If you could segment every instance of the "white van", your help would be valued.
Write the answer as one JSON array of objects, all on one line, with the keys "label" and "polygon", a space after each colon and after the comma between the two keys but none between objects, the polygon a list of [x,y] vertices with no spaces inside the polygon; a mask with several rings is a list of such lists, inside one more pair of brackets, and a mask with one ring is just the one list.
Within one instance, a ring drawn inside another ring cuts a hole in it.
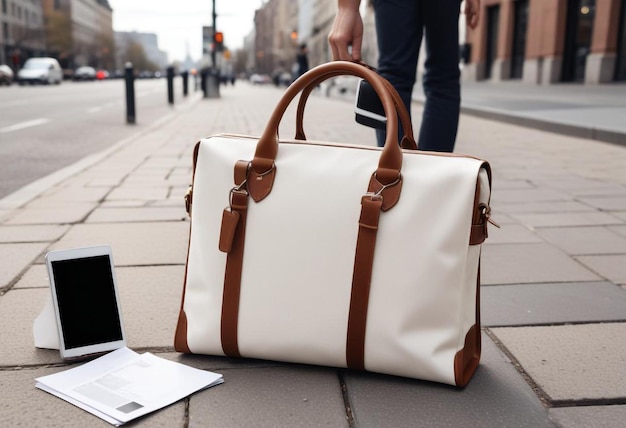
[{"label": "white van", "polygon": [[17,80],[21,86],[26,83],[60,84],[62,80],[62,70],[57,60],[53,58],[45,57],[40,57],[36,58],[31,58],[26,61],[23,67],[17,74]]}]

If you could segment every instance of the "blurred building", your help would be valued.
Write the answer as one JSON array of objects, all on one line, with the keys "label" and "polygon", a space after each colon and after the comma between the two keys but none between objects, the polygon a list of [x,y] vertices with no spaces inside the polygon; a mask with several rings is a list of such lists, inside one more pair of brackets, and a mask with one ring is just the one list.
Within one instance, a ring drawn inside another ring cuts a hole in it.
[{"label": "blurred building", "polygon": [[63,68],[74,68],[84,65],[88,65],[98,68],[112,68],[114,64],[114,43],[112,23],[112,10],[107,0],[41,0],[44,12],[47,48],[48,55],[55,57],[59,60]]},{"label": "blurred building", "polygon": [[7,64],[17,70],[28,57],[44,55],[46,48],[43,9],[40,1],[24,0],[0,0],[0,64]]},{"label": "blurred building", "polygon": [[311,38],[308,42],[309,52],[309,63],[311,67],[327,62],[332,60],[332,53],[328,41],[328,35],[332,27],[337,11],[337,0],[315,0],[313,5],[312,28]]},{"label": "blurred building", "polygon": [[626,80],[626,0],[482,0],[480,27],[467,33],[467,38],[470,48],[470,62],[464,71],[465,78],[479,80],[503,80],[516,79],[535,84],[547,84],[561,82],[601,83]]},{"label": "blurred building", "polygon": [[237,68],[239,72],[244,72],[248,75],[252,74],[255,70],[256,60],[256,46],[255,42],[256,38],[256,32],[254,27],[249,34],[244,38],[242,60],[243,64]]},{"label": "blurred building", "polygon": [[134,66],[148,70],[153,67],[139,63],[139,58],[129,58],[129,47],[133,44],[141,46],[146,60],[158,69],[163,70],[168,66],[168,57],[166,52],[159,49],[158,44],[158,38],[156,34],[152,33],[142,33],[134,31],[132,32],[115,32],[116,58],[117,69],[123,69],[126,61],[138,62]]},{"label": "blurred building", "polygon": [[255,38],[255,71],[259,73],[270,74],[281,72],[291,72],[296,58],[298,42],[298,2],[291,0],[270,0],[255,12],[254,24]]},{"label": "blurred building", "polygon": [[[257,72],[270,74],[279,68],[290,72],[293,65],[298,46],[303,43],[307,43],[309,64],[312,67],[332,60],[332,52],[328,43],[328,35],[332,27],[337,11],[337,0],[268,0],[255,14],[255,68]],[[363,58],[366,62],[375,65],[377,59],[376,38],[373,11],[370,1],[364,1],[361,6],[364,22]]]}]

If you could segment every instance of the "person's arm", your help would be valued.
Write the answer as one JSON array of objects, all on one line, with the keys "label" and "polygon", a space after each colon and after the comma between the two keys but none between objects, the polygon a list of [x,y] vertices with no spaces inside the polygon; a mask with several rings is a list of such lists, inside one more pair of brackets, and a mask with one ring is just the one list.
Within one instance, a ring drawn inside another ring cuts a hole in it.
[{"label": "person's arm", "polygon": [[[332,51],[333,60],[361,60],[361,49],[363,34],[363,22],[359,10],[360,0],[338,0],[338,11],[328,38]],[[348,49],[351,44],[352,48],[352,54]]]},{"label": "person's arm", "polygon": [[480,12],[480,0],[465,0],[465,8],[466,22],[468,27],[472,29],[476,28],[479,22]]}]

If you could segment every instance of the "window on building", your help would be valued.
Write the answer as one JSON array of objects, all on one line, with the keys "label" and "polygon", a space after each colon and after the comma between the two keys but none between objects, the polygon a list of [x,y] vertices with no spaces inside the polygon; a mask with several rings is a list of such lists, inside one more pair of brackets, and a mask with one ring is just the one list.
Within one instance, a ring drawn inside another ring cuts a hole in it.
[{"label": "window on building", "polygon": [[3,14],[7,14],[7,0],[2,0],[2,10]]},{"label": "window on building", "polygon": [[622,81],[626,81],[626,0],[622,0],[621,9],[620,22],[620,26],[618,42],[617,60],[616,63],[615,80]]},{"label": "window on building", "polygon": [[514,4],[514,21],[513,44],[511,63],[511,78],[522,78],[526,47],[526,38],[528,22],[528,18],[529,0],[517,0]]},{"label": "window on building", "polygon": [[497,5],[487,7],[487,31],[485,71],[485,78],[489,80],[492,76],[492,68],[497,58],[499,25],[500,6]]},{"label": "window on building", "polygon": [[9,28],[8,23],[4,22],[3,25],[3,37],[5,41],[8,41],[10,39],[9,34]]},{"label": "window on building", "polygon": [[584,81],[586,62],[587,56],[590,52],[595,14],[595,0],[568,0],[566,31],[562,78],[563,81]]}]

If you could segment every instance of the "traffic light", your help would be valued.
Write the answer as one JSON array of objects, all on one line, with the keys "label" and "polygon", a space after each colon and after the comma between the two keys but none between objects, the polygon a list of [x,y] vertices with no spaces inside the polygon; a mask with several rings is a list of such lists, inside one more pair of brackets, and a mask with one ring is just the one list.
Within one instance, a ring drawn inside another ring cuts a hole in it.
[{"label": "traffic light", "polygon": [[222,52],[224,49],[224,36],[222,32],[215,32],[214,36],[215,50],[218,52]]}]

